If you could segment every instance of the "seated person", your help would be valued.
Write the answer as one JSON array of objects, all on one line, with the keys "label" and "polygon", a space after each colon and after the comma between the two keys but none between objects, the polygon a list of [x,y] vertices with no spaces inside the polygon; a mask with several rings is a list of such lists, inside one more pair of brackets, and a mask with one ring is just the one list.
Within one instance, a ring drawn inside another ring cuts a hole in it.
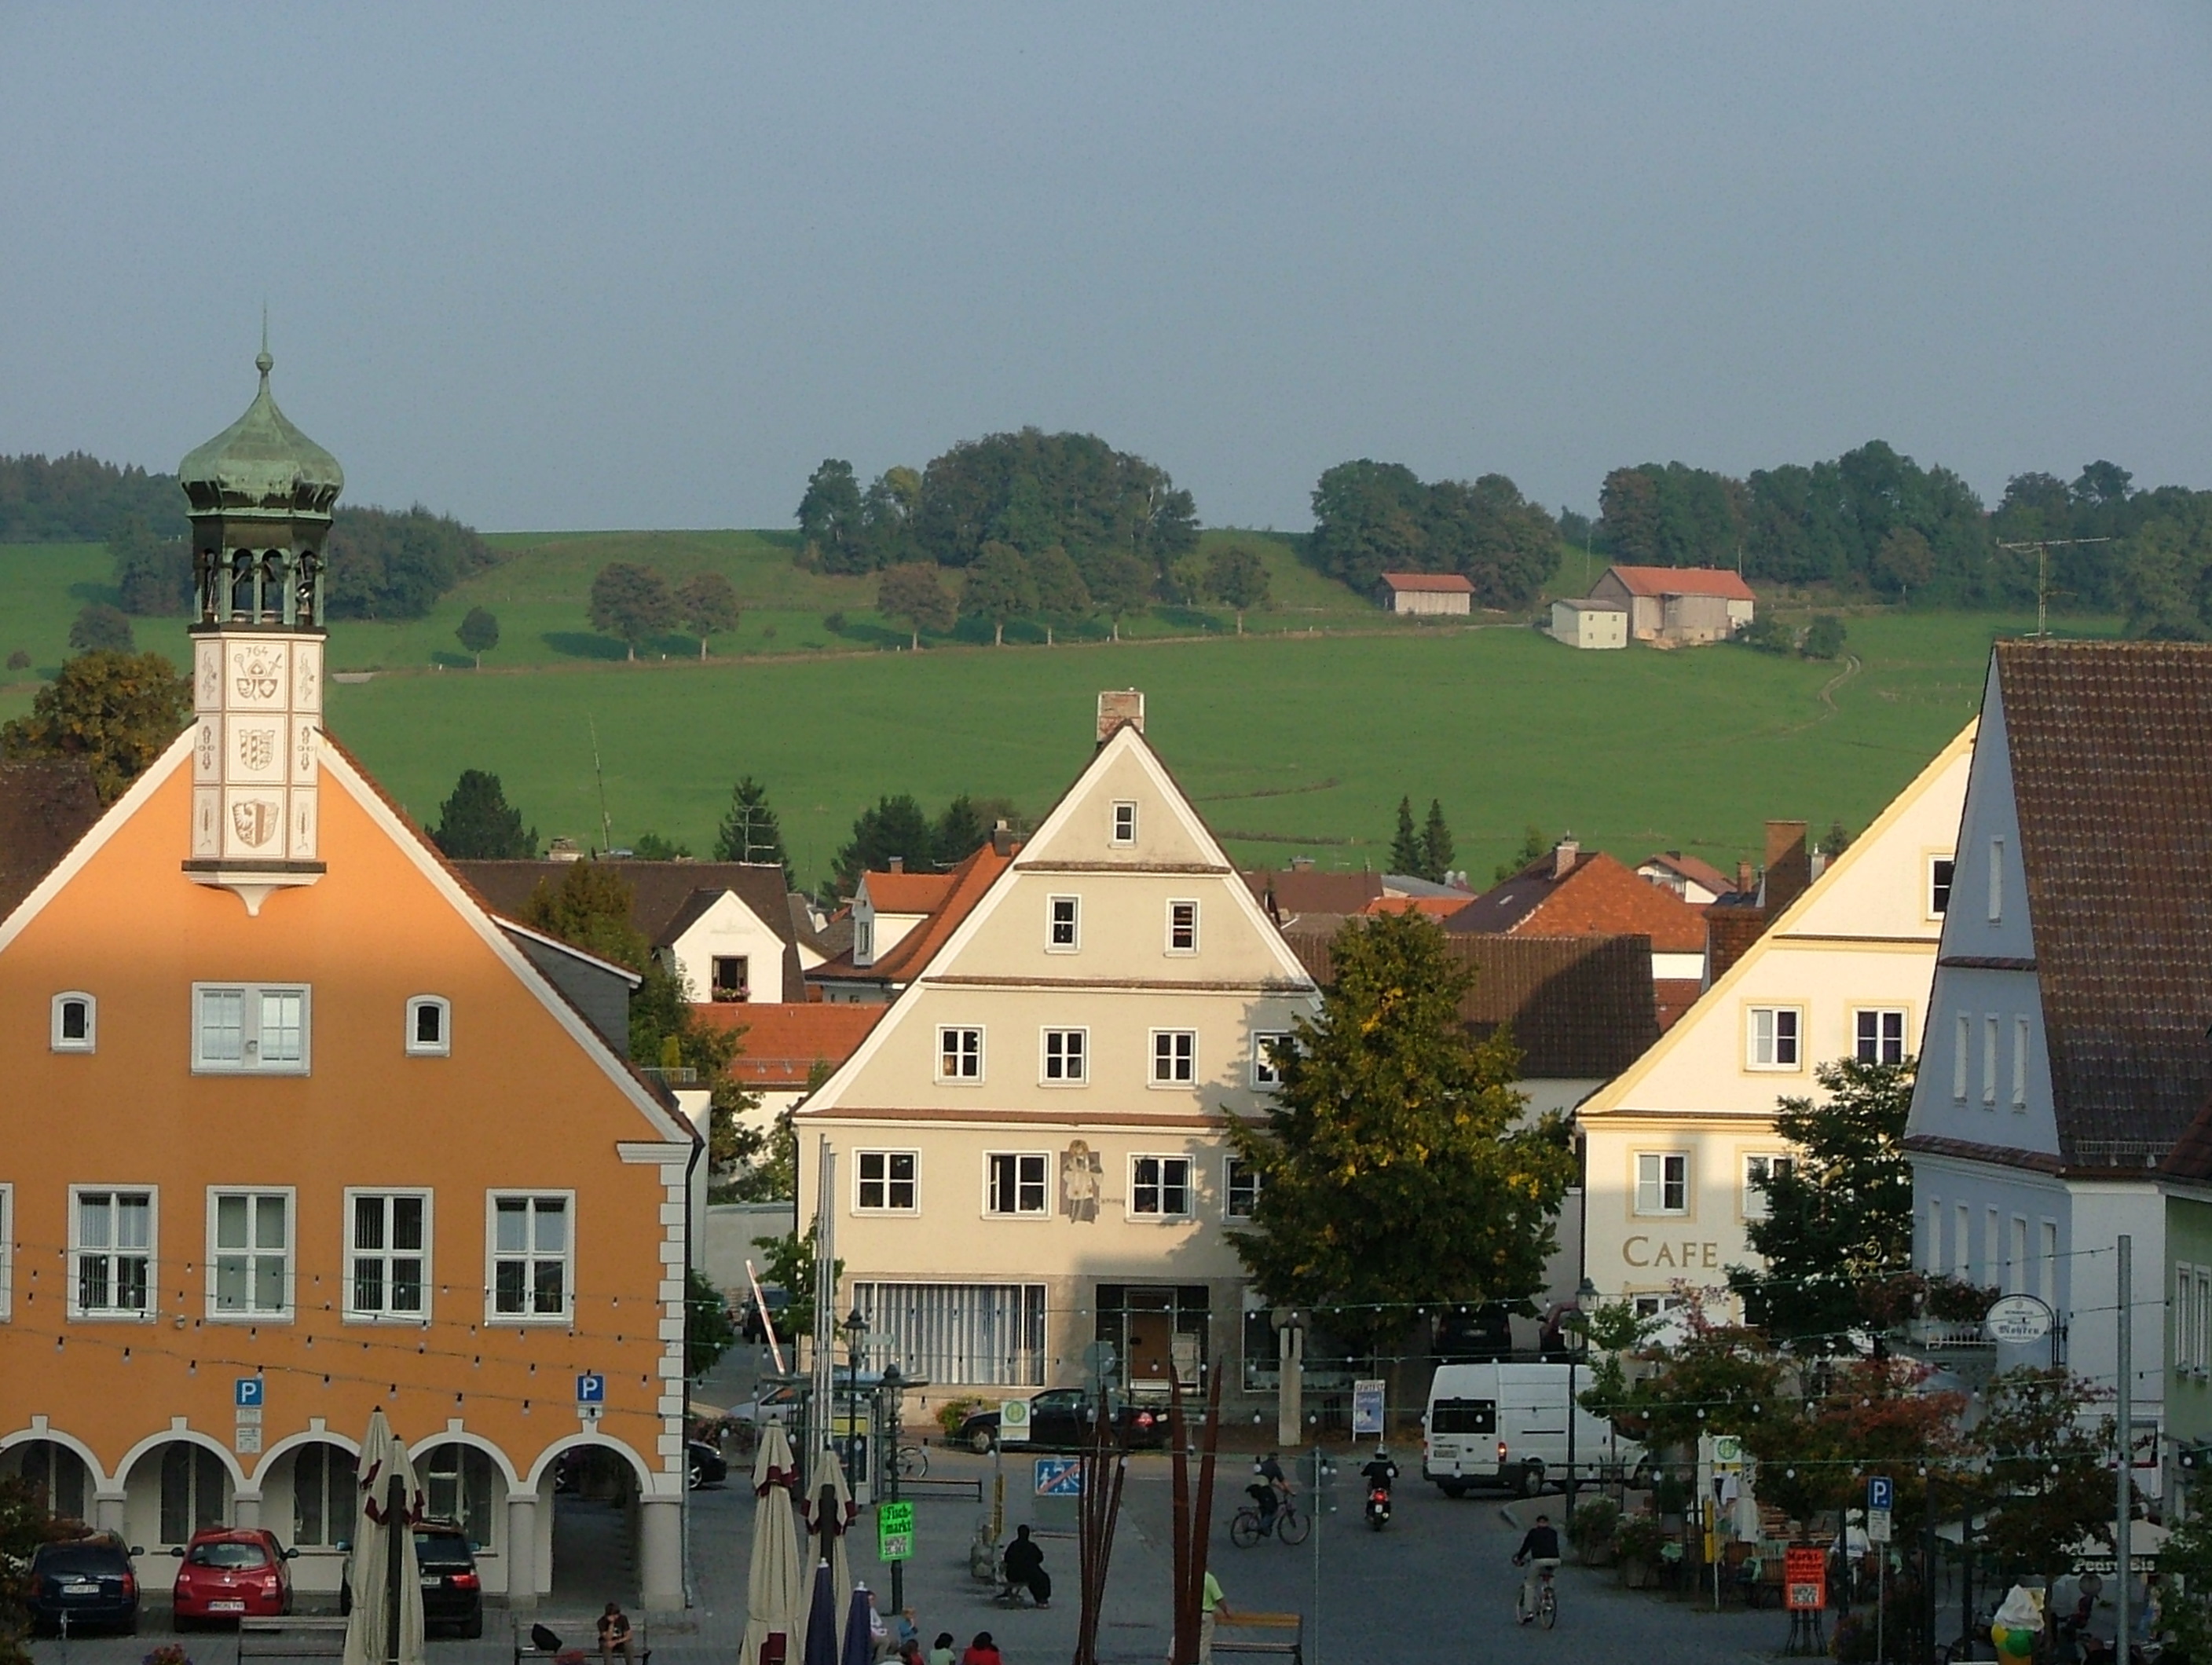
[{"label": "seated person", "polygon": [[619,1651],[626,1662],[632,1657],[630,1623],[617,1602],[610,1601],[598,1621],[597,1627],[599,1650],[603,1665],[606,1665],[612,1654]]},{"label": "seated person", "polygon": [[1039,1608],[1048,1607],[1052,1587],[1051,1579],[1044,1569],[1042,1548],[1032,1540],[1029,1525],[1018,1526],[1016,1540],[1006,1550],[1004,1560],[1007,1586],[1027,1587]]}]

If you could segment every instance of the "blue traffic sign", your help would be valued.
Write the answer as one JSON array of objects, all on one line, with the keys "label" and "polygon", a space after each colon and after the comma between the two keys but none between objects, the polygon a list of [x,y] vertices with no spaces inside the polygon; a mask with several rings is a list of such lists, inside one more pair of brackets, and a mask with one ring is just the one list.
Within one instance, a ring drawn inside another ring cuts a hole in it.
[{"label": "blue traffic sign", "polygon": [[256,1377],[234,1378],[234,1405],[240,1408],[259,1407],[264,1405],[265,1383],[263,1378]]},{"label": "blue traffic sign", "polygon": [[1887,1476],[1871,1476],[1869,1481],[1869,1510],[1874,1511],[1890,1511],[1893,1505],[1893,1481]]},{"label": "blue traffic sign", "polygon": [[1081,1459],[1073,1457],[1039,1457],[1034,1460],[1035,1480],[1035,1496],[1039,1498],[1079,1498],[1083,1494]]},{"label": "blue traffic sign", "polygon": [[594,1373],[580,1375],[575,1378],[575,1400],[580,1405],[605,1405],[606,1396],[606,1380],[603,1375]]}]

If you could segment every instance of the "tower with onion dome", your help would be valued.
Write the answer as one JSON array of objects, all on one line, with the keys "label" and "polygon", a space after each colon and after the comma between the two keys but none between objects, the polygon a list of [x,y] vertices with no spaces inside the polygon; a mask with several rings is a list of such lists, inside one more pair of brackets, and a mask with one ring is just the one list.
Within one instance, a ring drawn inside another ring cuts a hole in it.
[{"label": "tower with onion dome", "polygon": [[178,470],[191,520],[194,580],[192,678],[196,720],[191,838],[185,871],[196,881],[233,890],[255,915],[272,890],[314,883],[325,870],[318,856],[317,777],[324,693],[327,541],[343,476],[337,459],[284,417],[270,392],[270,356],[264,342],[258,359],[259,392],[236,422],[185,457]]}]

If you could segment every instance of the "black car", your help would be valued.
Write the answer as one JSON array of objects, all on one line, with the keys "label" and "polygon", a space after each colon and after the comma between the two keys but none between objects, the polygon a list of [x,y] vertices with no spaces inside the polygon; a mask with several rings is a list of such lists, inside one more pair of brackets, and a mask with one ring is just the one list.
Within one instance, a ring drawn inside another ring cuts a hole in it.
[{"label": "black car", "polygon": [[[1082,1389],[1060,1389],[1036,1395],[1030,1399],[1030,1448],[1079,1451],[1091,1445],[1096,1415],[1094,1396]],[[1129,1449],[1164,1444],[1168,1435],[1165,1411],[1120,1401],[1114,1406],[1114,1422],[1120,1443]],[[997,1441],[1001,1413],[995,1407],[975,1412],[963,1421],[956,1437],[979,1453],[988,1453]]]},{"label": "black car", "polygon": [[714,1444],[700,1440],[686,1440],[685,1447],[689,1486],[693,1490],[726,1480],[728,1471],[726,1460]]},{"label": "black car", "polygon": [[58,1633],[65,1621],[70,1632],[94,1626],[112,1626],[126,1635],[136,1634],[140,1593],[131,1557],[145,1553],[140,1548],[127,1546],[112,1533],[100,1533],[73,1540],[41,1546],[33,1554],[29,1568],[27,1607],[33,1631],[45,1636]]},{"label": "black car", "polygon": [[[447,1626],[465,1638],[481,1638],[483,1626],[482,1585],[471,1543],[461,1526],[449,1522],[425,1521],[414,1527],[426,1632],[434,1627]],[[341,1581],[340,1613],[350,1613],[353,1597],[349,1566]]]}]

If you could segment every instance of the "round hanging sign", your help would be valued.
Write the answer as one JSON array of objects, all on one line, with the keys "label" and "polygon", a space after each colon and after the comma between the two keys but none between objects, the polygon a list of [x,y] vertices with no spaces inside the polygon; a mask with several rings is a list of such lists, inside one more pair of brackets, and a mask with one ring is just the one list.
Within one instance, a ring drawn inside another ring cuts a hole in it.
[{"label": "round hanging sign", "polygon": [[1998,1345],[2027,1346],[2044,1340],[2052,1330],[2053,1318],[2051,1308],[2037,1297],[2016,1293],[2001,1297],[1990,1306],[1984,1318],[1984,1330],[1990,1340]]}]

